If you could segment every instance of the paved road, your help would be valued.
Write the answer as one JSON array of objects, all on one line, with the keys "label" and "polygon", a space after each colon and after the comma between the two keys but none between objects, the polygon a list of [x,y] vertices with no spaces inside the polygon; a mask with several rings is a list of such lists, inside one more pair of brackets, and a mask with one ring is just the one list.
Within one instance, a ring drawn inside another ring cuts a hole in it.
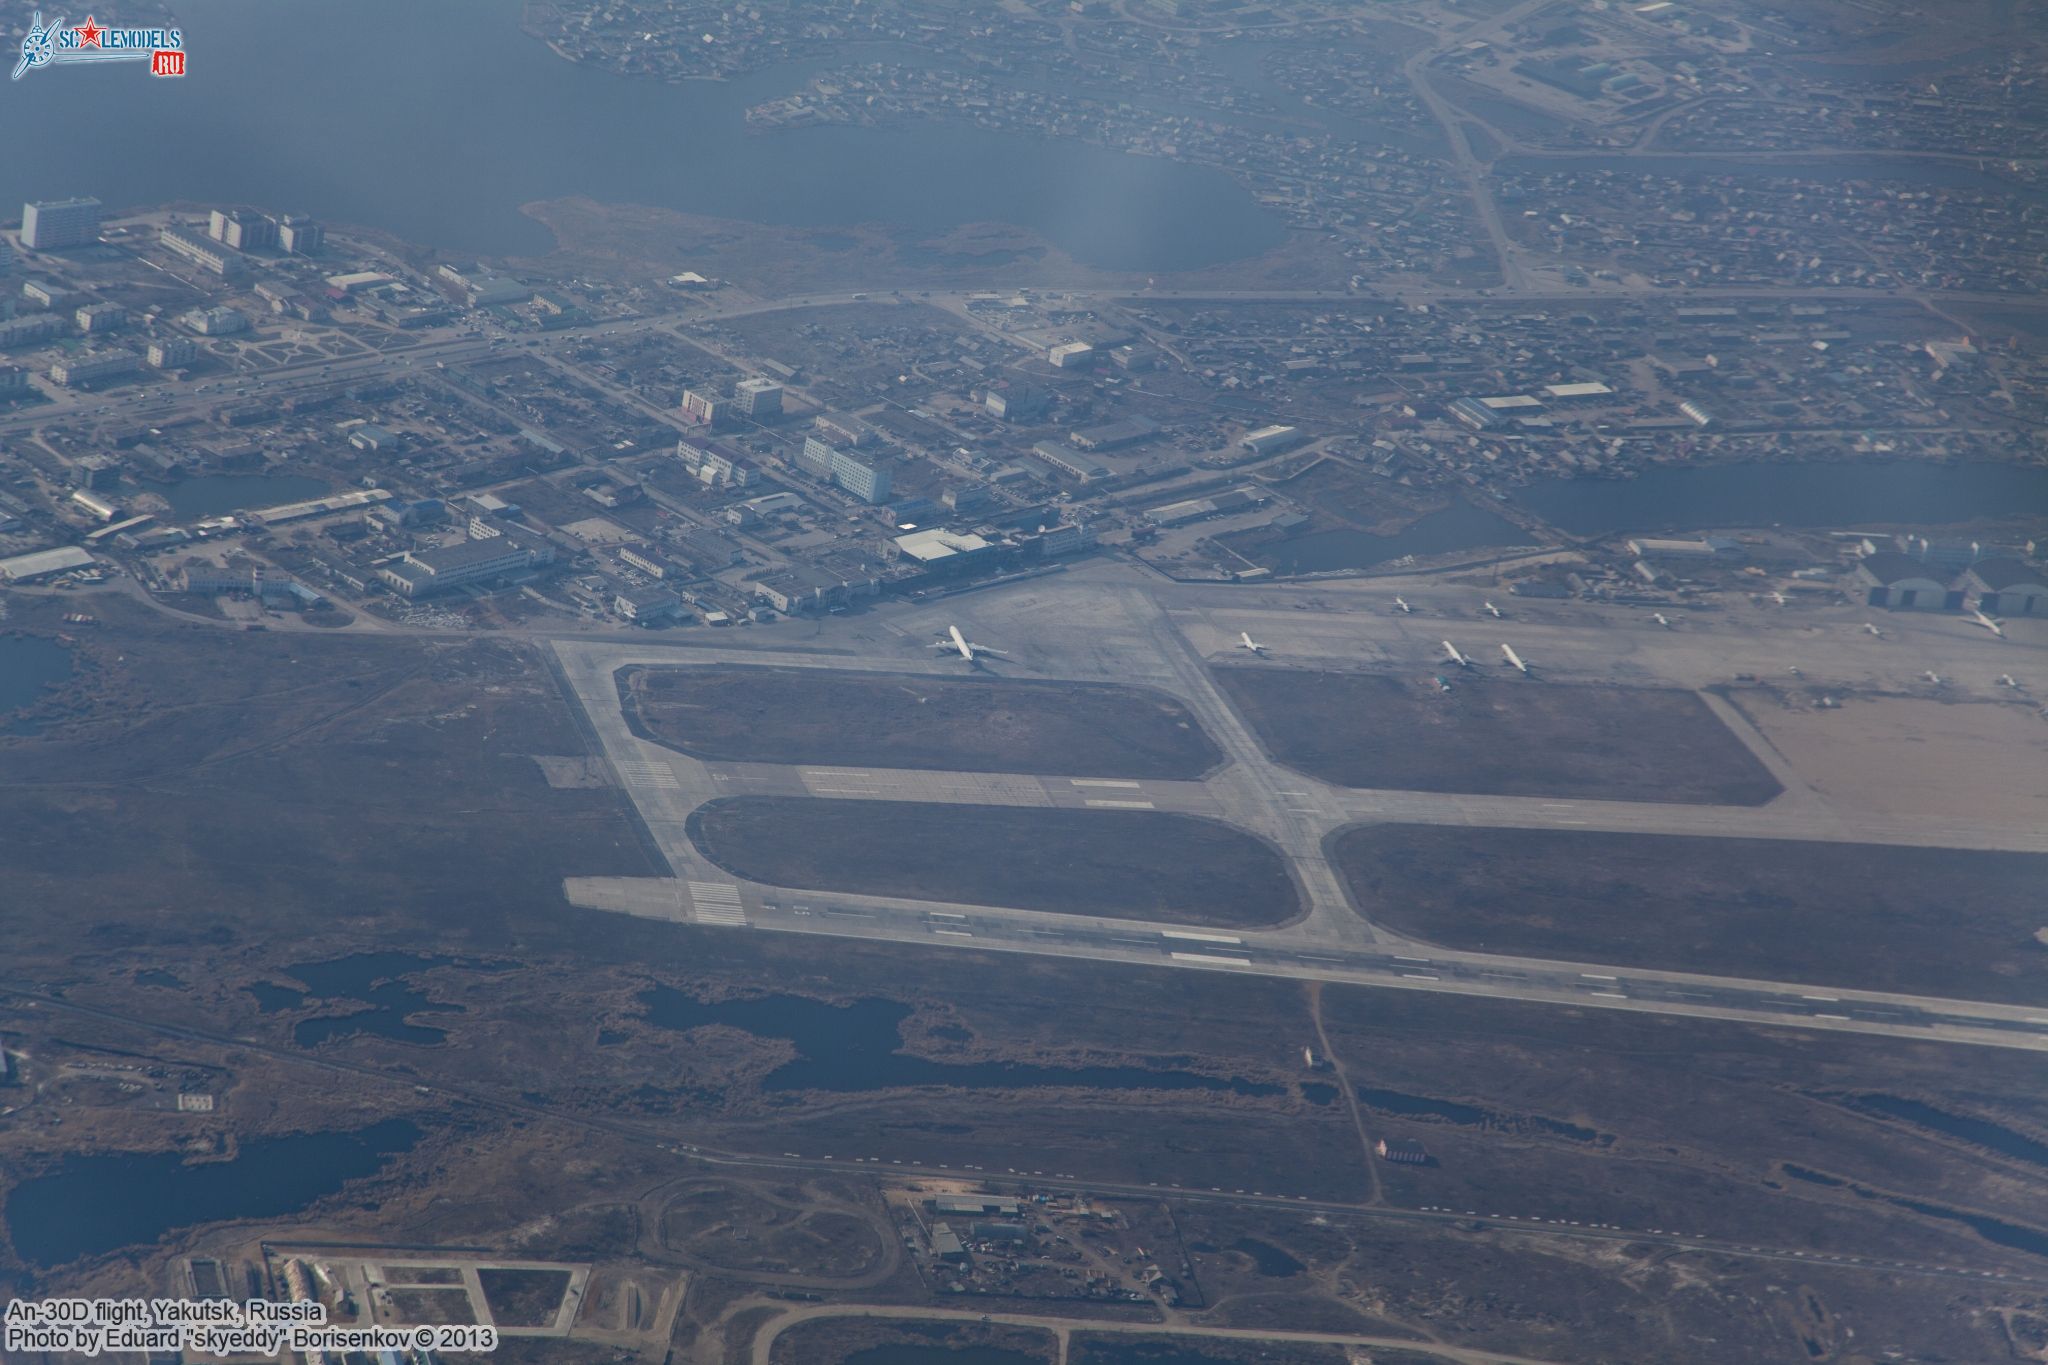
[{"label": "paved road", "polygon": [[[1449,951],[1412,944],[1357,915],[1321,856],[1322,839],[1333,829],[1362,820],[1820,839],[1915,837],[1882,821],[1849,821],[1798,799],[1756,809],[1340,790],[1323,786],[1273,765],[1209,680],[1202,662],[1160,613],[1111,594],[1104,619],[1135,676],[1184,696],[1232,761],[1204,782],[1141,782],[840,767],[705,763],[633,736],[618,706],[615,672],[631,664],[738,661],[870,671],[946,673],[944,661],[792,653],[779,656],[610,642],[556,641],[553,652],[598,741],[674,878],[568,878],[565,892],[576,905],[674,922],[1054,956],[1130,965],[1227,972],[2013,1048],[2048,1050],[2048,1010],[1805,984]],[[845,799],[910,799],[1183,811],[1226,818],[1275,841],[1294,868],[1306,907],[1287,924],[1229,933],[1109,918],[781,889],[738,881],[701,857],[684,830],[689,812],[709,798],[766,791]]]},{"label": "paved road", "polygon": [[1190,1347],[1204,1340],[1250,1343],[1291,1343],[1402,1351],[1467,1365],[1549,1365],[1536,1358],[1440,1344],[1409,1337],[1308,1332],[1279,1329],[1255,1329],[1191,1326],[1172,1323],[1136,1323],[1002,1311],[872,1305],[833,1304],[791,1310],[767,1323],[756,1335],[752,1350],[752,1365],[769,1365],[774,1344],[787,1330],[809,1320],[885,1319],[997,1324],[1035,1329],[1053,1334],[1058,1342],[1057,1365],[1068,1362],[1071,1333],[1164,1335],[1188,1339]]}]

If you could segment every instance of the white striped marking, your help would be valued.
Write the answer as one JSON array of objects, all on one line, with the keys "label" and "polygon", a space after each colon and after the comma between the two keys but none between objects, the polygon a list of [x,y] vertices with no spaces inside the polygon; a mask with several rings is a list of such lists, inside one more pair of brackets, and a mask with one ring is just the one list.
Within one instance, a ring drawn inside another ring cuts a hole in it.
[{"label": "white striped marking", "polygon": [[744,928],[748,923],[740,898],[738,887],[732,884],[691,881],[689,887],[696,923]]},{"label": "white striped marking", "polygon": [[1171,957],[1175,961],[1194,962],[1219,965],[1250,966],[1253,962],[1248,958],[1242,957],[1220,956],[1203,953],[1181,952],[1172,952]]},{"label": "white striped marking", "polygon": [[680,790],[681,782],[672,771],[664,765],[645,761],[629,760],[616,763],[616,767],[621,777],[629,786],[650,786],[664,790]]},{"label": "white striped marking", "polygon": [[1154,804],[1150,801],[1090,799],[1084,803],[1089,808],[1140,810],[1155,810]]},{"label": "white striped marking", "polygon": [[1076,787],[1134,789],[1141,788],[1141,783],[1136,781],[1097,779],[1071,779],[1070,784]]},{"label": "white striped marking", "polygon": [[1244,940],[1235,936],[1194,931],[1161,931],[1161,936],[1165,938],[1210,943],[1241,945]]}]

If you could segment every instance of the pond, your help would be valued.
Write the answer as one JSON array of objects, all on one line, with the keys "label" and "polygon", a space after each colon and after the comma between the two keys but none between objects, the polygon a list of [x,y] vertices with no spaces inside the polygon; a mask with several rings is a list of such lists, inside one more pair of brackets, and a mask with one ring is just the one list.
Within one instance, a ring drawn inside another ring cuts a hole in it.
[{"label": "pond", "polygon": [[10,713],[36,704],[46,689],[67,680],[73,672],[70,651],[55,641],[21,634],[0,634],[0,733],[32,733],[36,727],[31,722],[10,719]]},{"label": "pond", "polygon": [[33,1265],[47,1267],[133,1245],[150,1244],[178,1228],[230,1219],[273,1218],[293,1214],[340,1190],[347,1182],[377,1173],[389,1157],[409,1151],[422,1134],[412,1124],[395,1118],[355,1131],[323,1132],[243,1142],[233,1160],[188,1162],[177,1152],[63,1156],[54,1172],[21,1183],[8,1194],[4,1217],[14,1250]]}]

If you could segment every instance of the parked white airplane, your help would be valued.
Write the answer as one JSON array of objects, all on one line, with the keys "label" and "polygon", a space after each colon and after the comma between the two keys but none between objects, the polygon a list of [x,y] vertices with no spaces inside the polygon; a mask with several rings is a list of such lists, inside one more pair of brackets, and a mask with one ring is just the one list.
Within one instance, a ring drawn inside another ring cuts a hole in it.
[{"label": "parked white airplane", "polygon": [[1446,639],[1440,642],[1448,658],[1459,667],[1468,669],[1474,666],[1472,660],[1463,654],[1453,643]]},{"label": "parked white airplane", "polygon": [[1403,614],[1412,614],[1414,610],[1412,606],[1406,602],[1404,598],[1398,596],[1394,598],[1394,604],[1397,610]]},{"label": "parked white airplane", "polygon": [[2007,688],[2016,690],[2020,688],[2020,684],[2010,674],[2000,675],[1998,681],[1999,685]]},{"label": "parked white airplane", "polygon": [[1242,632],[1240,638],[1240,647],[1250,651],[1260,657],[1265,657],[1268,648],[1261,643],[1254,641],[1248,632]]},{"label": "parked white airplane", "polygon": [[1492,602],[1489,600],[1483,603],[1483,609],[1492,616],[1498,619],[1503,617],[1504,613]]},{"label": "parked white airplane", "polygon": [[1866,622],[1863,627],[1866,632],[1875,637],[1880,638],[1884,638],[1884,632],[1878,627],[1874,623]]},{"label": "parked white airplane", "polygon": [[1657,613],[1653,613],[1653,620],[1662,627],[1668,630],[1673,628],[1671,622],[1662,612]]},{"label": "parked white airplane", "polygon": [[1788,597],[1781,591],[1774,591],[1768,595],[1778,606],[1783,607],[1788,604]]},{"label": "parked white airplane", "polygon": [[1940,686],[1944,685],[1944,681],[1941,676],[1930,670],[1923,673],[1923,678],[1931,684],[1936,686]]},{"label": "parked white airplane", "polygon": [[2005,633],[2000,623],[1986,614],[1981,610],[1973,611],[1973,620],[1992,632],[1994,636],[2001,639],[2005,638]]},{"label": "parked white airplane", "polygon": [[1503,643],[1501,648],[1507,663],[1527,676],[1531,671],[1529,666],[1510,645]]},{"label": "parked white airplane", "polygon": [[946,636],[934,641],[932,648],[957,652],[962,659],[970,663],[976,662],[978,656],[984,654],[1007,658],[1006,651],[968,641],[957,626],[948,626]]}]

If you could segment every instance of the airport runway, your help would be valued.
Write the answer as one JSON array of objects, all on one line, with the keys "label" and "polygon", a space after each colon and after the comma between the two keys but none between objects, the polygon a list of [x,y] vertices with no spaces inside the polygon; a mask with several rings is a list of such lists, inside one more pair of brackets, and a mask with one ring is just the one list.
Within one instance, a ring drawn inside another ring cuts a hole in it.
[{"label": "airport runway", "polygon": [[[675,875],[672,879],[569,878],[566,893],[581,906],[673,922],[1075,958],[1101,962],[1282,977],[1960,1043],[2048,1050],[2048,1010],[1799,984],[1445,951],[1379,929],[1353,910],[1321,848],[1332,831],[1365,822],[1557,829],[2048,851],[2048,828],[1951,820],[1845,816],[1799,784],[1759,808],[1333,788],[1273,763],[1209,676],[1209,664],[1234,658],[1199,591],[1164,609],[1145,588],[1113,583],[1028,585],[970,604],[952,602],[852,628],[807,651],[558,640],[553,651],[604,753]],[[1292,864],[1306,910],[1287,924],[1229,933],[1106,918],[785,889],[740,882],[702,858],[684,833],[688,814],[707,799],[744,794],[1174,812],[1224,819],[1274,842]],[[625,666],[733,663],[956,676],[964,665],[924,648],[935,621],[973,620],[977,638],[1032,639],[1032,676],[1121,681],[1162,688],[1185,700],[1229,760],[1202,781],[1131,780],[802,765],[704,762],[633,736],[620,710],[615,673]],[[1300,634],[1333,641],[1360,628],[1341,611],[1292,616]],[[1693,667],[1699,644],[1659,637],[1658,682]],[[1576,655],[1593,648],[1562,620],[1512,623]],[[1784,763],[1744,724],[1736,732],[1779,771]],[[1844,667],[1854,667],[1868,647],[1832,640]],[[1070,627],[1075,601],[1089,604],[1083,630]],[[1047,644],[1071,634],[1071,649]]]},{"label": "airport runway", "polygon": [[1078,916],[972,908],[946,909],[874,898],[753,887],[722,880],[572,878],[564,888],[575,905],[682,923],[1042,956],[1475,996],[1516,1001],[1867,1034],[1919,1040],[2048,1051],[2048,1009],[1546,960],[1454,952],[1417,946],[1318,941],[1295,930],[1225,932]]}]

